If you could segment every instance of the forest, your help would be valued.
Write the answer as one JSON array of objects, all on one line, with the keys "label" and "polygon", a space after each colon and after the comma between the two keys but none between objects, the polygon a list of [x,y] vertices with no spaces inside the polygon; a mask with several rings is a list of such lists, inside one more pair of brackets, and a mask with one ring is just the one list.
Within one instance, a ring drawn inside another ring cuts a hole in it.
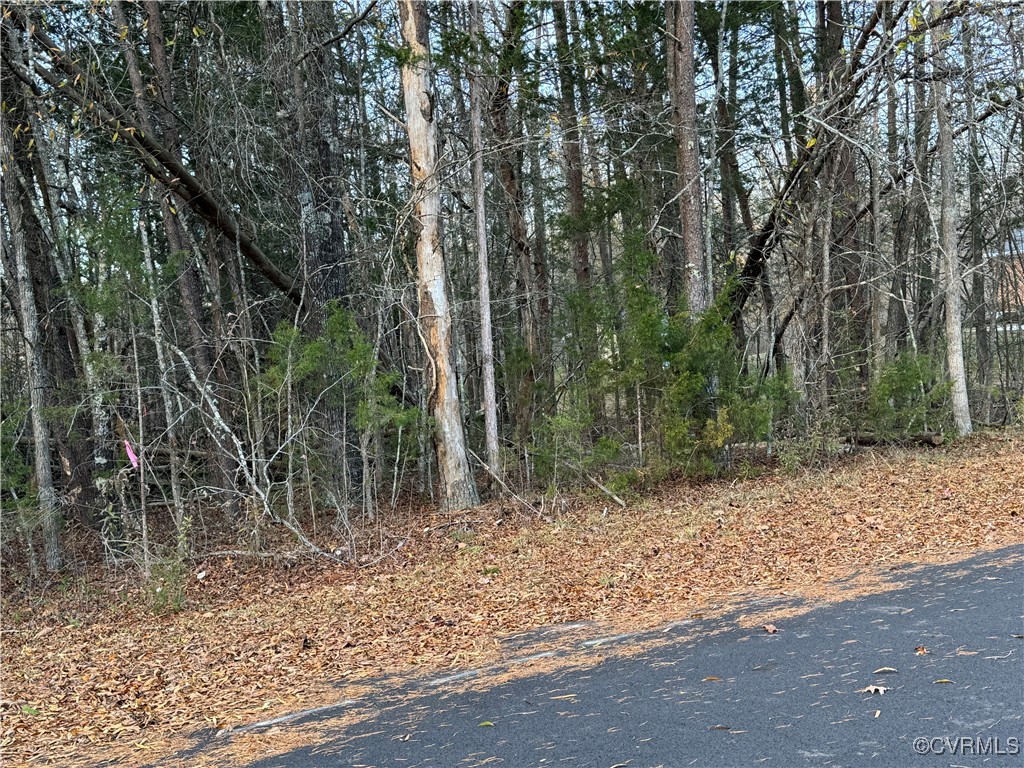
[{"label": "forest", "polygon": [[359,529],[413,503],[456,512],[497,496],[534,508],[558,490],[588,489],[613,506],[671,476],[712,477],[770,460],[787,467],[809,464],[857,444],[946,439],[1024,420],[1024,16],[1013,2],[810,1],[616,2],[353,0],[212,1],[96,0],[3,4],[0,141],[3,177],[0,414],[3,560],[35,580],[60,571],[85,550],[148,573],[217,550],[259,553],[282,538],[320,557],[349,562],[360,556]]}]

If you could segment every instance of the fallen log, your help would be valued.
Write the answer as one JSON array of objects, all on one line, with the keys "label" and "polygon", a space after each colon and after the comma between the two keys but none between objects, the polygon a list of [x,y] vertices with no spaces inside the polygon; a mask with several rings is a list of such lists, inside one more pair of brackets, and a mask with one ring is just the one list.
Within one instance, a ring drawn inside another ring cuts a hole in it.
[{"label": "fallen log", "polygon": [[854,445],[867,447],[876,446],[901,445],[921,445],[931,447],[941,446],[944,442],[944,435],[937,433],[924,433],[895,437],[885,437],[869,433],[863,433],[847,437],[846,441]]}]

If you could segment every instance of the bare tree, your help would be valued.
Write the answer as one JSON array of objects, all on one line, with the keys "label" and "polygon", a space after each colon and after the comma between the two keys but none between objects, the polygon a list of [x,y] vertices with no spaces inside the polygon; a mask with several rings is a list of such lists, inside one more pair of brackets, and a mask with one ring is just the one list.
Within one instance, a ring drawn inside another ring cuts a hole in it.
[{"label": "bare tree", "polygon": [[28,246],[24,225],[24,214],[28,193],[17,172],[12,128],[8,121],[6,107],[0,116],[0,156],[5,170],[2,183],[3,200],[10,237],[4,237],[5,265],[13,261],[17,289],[21,331],[24,343],[32,431],[35,486],[38,502],[39,523],[43,532],[46,570],[52,572],[61,568],[63,560],[60,533],[60,512],[53,482],[50,428],[46,417],[48,381],[42,337],[34,292],[33,277],[30,272]]},{"label": "bare tree", "polygon": [[[939,23],[932,31],[932,53],[935,72],[934,96],[938,138],[938,153],[940,165],[941,195],[940,247],[943,261],[945,309],[946,351],[948,372],[952,383],[952,405],[954,422],[957,430],[962,436],[973,432],[964,364],[961,304],[962,281],[957,232],[955,165],[952,128],[950,122],[948,88],[947,81],[950,75],[946,55],[949,36],[949,23]],[[941,15],[941,4],[935,11]]]},{"label": "bare tree", "polygon": [[[677,188],[684,261],[683,282],[686,288],[688,309],[693,315],[703,313],[710,305],[710,280],[703,255],[702,196],[696,102],[694,50],[694,31],[695,13],[694,0],[669,0],[666,5],[666,26],[670,93],[673,106],[673,126],[675,135],[678,179]],[[675,292],[677,288],[670,292],[670,307]]]},{"label": "bare tree", "polygon": [[474,480],[469,467],[452,348],[452,320],[446,280],[445,262],[441,249],[441,189],[438,169],[435,106],[430,80],[429,23],[426,0],[402,0],[399,4],[401,33],[406,52],[400,69],[406,113],[413,192],[413,221],[417,231],[416,248],[420,330],[429,368],[426,381],[428,407],[435,424],[435,446],[446,508],[459,509],[476,505],[479,501]]},{"label": "bare tree", "polygon": [[[498,441],[497,406],[494,370],[494,354],[491,315],[490,282],[487,241],[486,194],[484,173],[482,127],[484,98],[482,76],[478,68],[470,73],[470,94],[471,108],[470,123],[473,158],[472,167],[476,244],[478,268],[478,293],[480,324],[480,336],[483,389],[483,406],[485,425],[485,439],[487,463],[490,473],[497,478],[501,478],[501,471]],[[472,29],[478,52],[483,33],[479,0],[473,0],[470,10]],[[478,58],[476,66],[481,64]]]}]

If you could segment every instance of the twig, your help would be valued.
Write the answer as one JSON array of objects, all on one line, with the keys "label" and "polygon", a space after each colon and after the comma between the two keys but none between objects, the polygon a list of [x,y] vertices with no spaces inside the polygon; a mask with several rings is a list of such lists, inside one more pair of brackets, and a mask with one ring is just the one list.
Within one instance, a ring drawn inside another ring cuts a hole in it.
[{"label": "twig", "polygon": [[377,4],[377,0],[372,0],[360,15],[350,20],[343,30],[339,33],[315,45],[311,48],[305,51],[295,62],[296,65],[301,64],[305,59],[318,50],[322,48],[333,44],[347,37],[357,24],[362,23]]},{"label": "twig", "polygon": [[515,500],[528,509],[531,513],[540,515],[537,509],[531,504],[512,490],[473,450],[467,449],[469,453],[506,492]]},{"label": "twig", "polygon": [[478,524],[482,524],[482,520],[475,519],[471,520],[467,519],[461,519],[430,526],[428,530],[434,531],[461,525]]},{"label": "twig", "polygon": [[269,559],[298,559],[302,554],[306,554],[306,550],[296,550],[282,553],[266,552],[255,552],[243,550],[225,550],[206,553],[199,559],[218,557],[243,557]]},{"label": "twig", "polygon": [[363,563],[356,563],[357,568],[365,568],[376,564],[387,557],[394,555],[399,550],[408,542],[408,537],[400,541],[393,549],[379,556],[373,560]]},{"label": "twig", "polygon": [[572,468],[579,472],[596,487],[622,508],[626,508],[626,503],[607,487],[580,467],[575,465],[571,462],[563,460],[563,462],[567,464]]}]

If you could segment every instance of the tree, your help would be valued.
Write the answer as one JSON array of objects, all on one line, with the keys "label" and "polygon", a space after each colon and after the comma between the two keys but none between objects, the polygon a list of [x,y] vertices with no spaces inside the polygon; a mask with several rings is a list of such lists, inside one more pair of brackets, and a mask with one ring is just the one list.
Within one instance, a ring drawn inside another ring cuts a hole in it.
[{"label": "tree", "polygon": [[16,168],[13,131],[8,121],[5,108],[0,118],[0,159],[3,165],[3,199],[9,231],[3,242],[5,266],[13,262],[18,297],[19,325],[24,344],[31,423],[35,482],[40,526],[43,532],[46,570],[52,572],[59,569],[63,562],[60,534],[61,520],[53,480],[50,429],[46,416],[49,384],[32,276],[29,268],[28,240],[24,227],[27,192]]},{"label": "tree", "polygon": [[[497,402],[495,386],[493,338],[491,316],[490,283],[487,242],[486,196],[484,172],[484,149],[482,135],[483,107],[484,99],[482,76],[479,68],[482,63],[478,58],[476,65],[477,69],[470,73],[470,92],[471,108],[470,125],[473,157],[472,172],[474,195],[474,214],[478,271],[478,293],[480,324],[480,336],[483,388],[483,403],[487,465],[492,475],[500,479],[501,471],[498,443]],[[472,32],[478,55],[482,48],[482,37],[483,33],[479,0],[473,0],[470,7]]]},{"label": "tree", "polygon": [[[941,192],[940,247],[943,264],[947,369],[952,385],[952,412],[957,431],[962,435],[970,434],[973,430],[964,364],[961,303],[962,281],[957,230],[954,147],[950,118],[947,80],[950,75],[946,54],[950,37],[948,23],[937,23],[931,31],[933,65],[936,76],[933,89],[938,137],[938,153],[940,165]],[[936,17],[941,17],[942,4],[936,8]]]},{"label": "tree", "polygon": [[410,167],[413,189],[413,219],[416,237],[417,290],[419,303],[419,320],[428,370],[425,382],[429,412],[435,423],[435,449],[442,482],[444,504],[447,509],[462,509],[480,503],[469,466],[452,350],[452,320],[446,280],[445,262],[441,249],[441,190],[438,164],[434,98],[430,82],[429,24],[426,0],[399,0],[401,36],[405,47],[402,52],[401,75],[410,152]]},{"label": "tree", "polygon": [[[694,0],[669,0],[666,4],[666,26],[670,96],[673,107],[673,126],[676,144],[678,202],[684,261],[681,281],[686,288],[687,308],[693,316],[701,314],[710,306],[710,278],[704,257],[702,219],[702,185],[701,181],[699,135],[697,123],[694,53],[695,7]],[[669,297],[671,310],[678,289],[672,287]]]}]

